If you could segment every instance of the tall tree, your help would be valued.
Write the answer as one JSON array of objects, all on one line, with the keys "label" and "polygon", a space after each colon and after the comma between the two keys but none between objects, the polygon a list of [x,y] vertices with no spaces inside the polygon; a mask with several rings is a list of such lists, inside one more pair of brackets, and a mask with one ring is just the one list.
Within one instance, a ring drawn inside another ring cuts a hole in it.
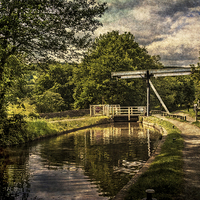
[{"label": "tall tree", "polygon": [[74,92],[75,106],[77,108],[87,108],[91,104],[99,104],[103,103],[112,104],[112,103],[124,105],[135,105],[144,103],[145,96],[146,92],[144,92],[143,86],[146,84],[144,80],[116,80],[111,78],[111,72],[118,71],[129,71],[143,69],[159,68],[162,67],[161,63],[158,61],[159,57],[155,56],[150,56],[145,48],[140,47],[138,43],[134,41],[134,36],[130,33],[125,33],[120,35],[118,31],[112,31],[97,38],[93,45],[89,50],[87,54],[82,61],[78,67],[74,69],[74,77],[75,88]]},{"label": "tall tree", "polygon": [[[0,115],[3,115],[3,108],[5,104],[5,95],[8,84],[5,84],[5,75],[6,71],[10,66],[9,62],[12,56],[26,56],[26,62],[46,62],[50,60],[61,59],[68,60],[79,56],[84,51],[80,50],[87,47],[91,40],[91,34],[101,24],[98,20],[106,9],[106,3],[100,4],[95,2],[95,0],[18,0],[0,0],[0,64]],[[11,75],[15,75],[12,71]]]},{"label": "tall tree", "polygon": [[[35,100],[44,93],[48,91],[60,94],[63,99],[64,102],[62,107],[59,108],[62,109],[71,109],[71,107],[74,101],[73,98],[73,87],[72,76],[73,66],[75,65],[67,64],[60,64],[56,63],[58,64],[53,64],[49,66],[49,69],[45,71],[47,72],[42,73],[38,79],[35,84],[34,93],[35,94],[34,98]],[[39,104],[40,103],[36,101],[36,106],[41,104]],[[50,106],[53,107],[54,105]]]},{"label": "tall tree", "polygon": [[[194,82],[195,88],[195,98],[196,102],[198,100],[200,100],[200,63],[199,61],[196,66],[194,64],[190,66],[193,68],[194,73],[192,74],[192,78]],[[200,62],[200,57],[199,56],[199,60]],[[199,53],[200,55],[200,52]]]}]

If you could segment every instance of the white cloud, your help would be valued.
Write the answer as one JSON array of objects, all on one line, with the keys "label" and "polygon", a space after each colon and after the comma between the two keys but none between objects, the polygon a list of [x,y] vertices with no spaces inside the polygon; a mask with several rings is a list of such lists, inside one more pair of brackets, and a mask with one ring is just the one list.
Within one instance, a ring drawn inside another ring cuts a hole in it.
[{"label": "white cloud", "polygon": [[164,63],[168,64],[168,59],[170,63],[172,59],[175,64],[175,60],[178,63],[184,63],[185,61],[185,65],[194,64],[198,62],[198,53],[200,49],[200,37],[199,33],[200,27],[199,18],[198,16],[194,17],[195,16],[191,17],[183,16],[176,21],[171,25],[171,29],[170,30],[171,34],[165,36],[162,41],[153,42],[147,46],[147,50],[148,50],[150,54],[159,54],[163,60]]},{"label": "white cloud", "polygon": [[183,65],[194,64],[198,62],[198,53],[200,49],[200,32],[199,34],[200,26],[199,18],[200,16],[200,1],[182,0],[139,0],[108,0],[109,9],[102,20],[104,27],[99,28],[96,32],[96,35],[114,30],[118,30],[122,33],[127,32],[131,32],[135,37],[137,42],[141,45],[146,47],[150,54],[155,55],[160,55],[164,64],[169,65],[173,63],[173,65]]}]

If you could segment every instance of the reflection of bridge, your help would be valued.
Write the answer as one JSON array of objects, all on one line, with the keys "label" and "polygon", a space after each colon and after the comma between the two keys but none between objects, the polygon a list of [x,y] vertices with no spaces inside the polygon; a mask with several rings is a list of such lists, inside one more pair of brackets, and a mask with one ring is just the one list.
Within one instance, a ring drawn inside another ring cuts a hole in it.
[{"label": "reflection of bridge", "polygon": [[90,105],[90,116],[107,116],[111,117],[116,121],[130,121],[133,119],[138,119],[139,116],[144,116],[146,113],[146,106],[130,106],[126,107],[118,105]]}]

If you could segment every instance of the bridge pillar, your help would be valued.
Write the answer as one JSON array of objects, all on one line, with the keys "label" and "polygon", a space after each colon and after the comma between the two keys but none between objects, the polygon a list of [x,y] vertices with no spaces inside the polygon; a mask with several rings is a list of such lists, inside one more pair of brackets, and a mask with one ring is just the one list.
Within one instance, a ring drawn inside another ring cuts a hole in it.
[{"label": "bridge pillar", "polygon": [[150,114],[150,85],[149,81],[150,77],[149,70],[147,70],[146,78],[147,88],[147,116],[151,115]]}]

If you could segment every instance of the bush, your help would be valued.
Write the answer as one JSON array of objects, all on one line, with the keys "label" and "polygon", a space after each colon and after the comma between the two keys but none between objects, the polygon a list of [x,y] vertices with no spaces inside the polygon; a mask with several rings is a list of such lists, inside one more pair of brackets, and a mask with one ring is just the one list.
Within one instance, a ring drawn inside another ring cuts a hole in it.
[{"label": "bush", "polygon": [[2,146],[6,145],[22,143],[26,141],[27,139],[27,131],[26,133],[27,124],[25,120],[24,121],[24,116],[20,114],[16,114],[11,117],[6,119],[5,119],[2,125],[2,127],[0,137],[0,141]]},{"label": "bush", "polygon": [[45,91],[42,95],[38,95],[36,98],[36,108],[37,112],[42,113],[56,112],[61,111],[64,106],[65,106],[64,101],[60,94],[59,93],[55,93],[48,90],[49,91]]},{"label": "bush", "polygon": [[28,117],[34,119],[39,119],[40,117],[41,116],[37,113],[32,112],[28,114]]}]

